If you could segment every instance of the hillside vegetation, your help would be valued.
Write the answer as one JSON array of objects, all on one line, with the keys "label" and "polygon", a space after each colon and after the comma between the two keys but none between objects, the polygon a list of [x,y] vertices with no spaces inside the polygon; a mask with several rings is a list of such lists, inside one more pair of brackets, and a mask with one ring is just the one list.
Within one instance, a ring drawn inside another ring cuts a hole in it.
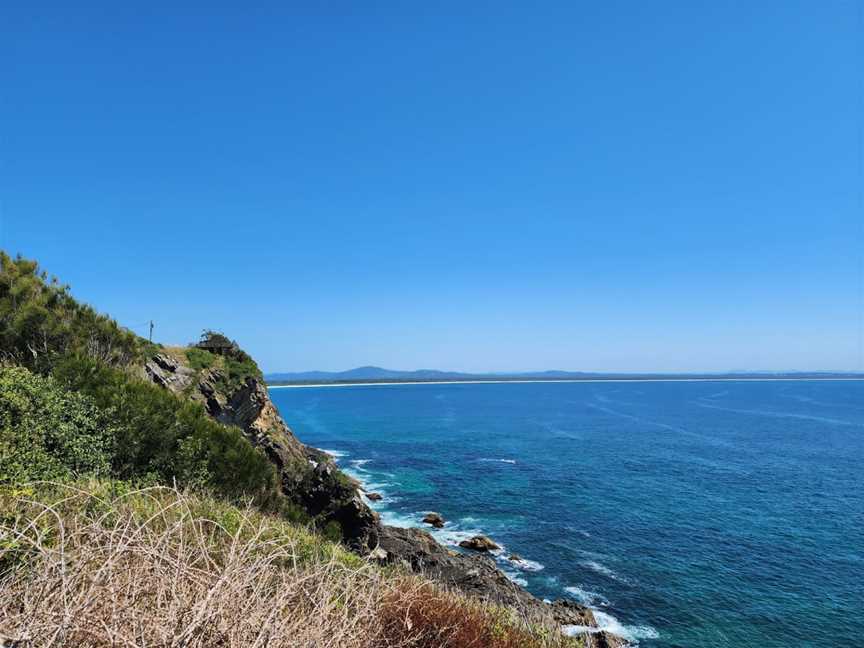
[{"label": "hillside vegetation", "polygon": [[[577,645],[546,619],[527,619],[514,611],[470,600],[396,567],[376,567],[314,532],[305,509],[286,496],[275,464],[240,428],[217,422],[201,404],[144,379],[143,365],[158,352],[180,353],[194,371],[245,390],[261,376],[256,364],[241,350],[216,353],[190,346],[178,351],[150,344],[72,297],[67,288],[41,271],[35,262],[0,253],[0,646],[5,634],[28,646],[168,646],[396,648],[553,648]],[[319,465],[307,490],[317,494],[324,478],[339,480],[341,474]]]},{"label": "hillside vegetation", "polygon": [[251,508],[236,508],[214,499],[163,488],[132,489],[124,482],[91,482],[63,485],[43,483],[0,493],[0,616],[3,632],[32,646],[114,647],[119,646],[255,647],[380,648],[561,648],[579,645],[553,628],[527,624],[505,609],[472,601],[459,594],[444,591],[419,578],[380,569],[309,532]]}]

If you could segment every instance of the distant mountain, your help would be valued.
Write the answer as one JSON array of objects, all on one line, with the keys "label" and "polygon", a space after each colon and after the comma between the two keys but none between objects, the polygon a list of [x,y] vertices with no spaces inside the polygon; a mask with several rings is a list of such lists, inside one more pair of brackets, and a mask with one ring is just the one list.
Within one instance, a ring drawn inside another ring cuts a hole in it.
[{"label": "distant mountain", "polygon": [[421,369],[412,371],[391,370],[373,366],[365,366],[339,372],[314,371],[286,373],[273,373],[264,375],[267,382],[323,381],[330,382],[367,380],[436,380],[463,379],[477,377],[476,374]]},{"label": "distant mountain", "polygon": [[554,370],[531,372],[468,373],[425,369],[409,371],[392,370],[374,366],[364,366],[344,371],[336,372],[316,371],[272,373],[264,375],[266,382],[270,384],[303,383],[325,383],[391,381],[401,382],[422,381],[471,380],[563,380],[596,379],[675,379],[757,378],[761,377],[788,378],[862,377],[862,373],[837,371],[813,371],[807,372],[785,371],[754,371],[738,370],[727,372],[681,373],[609,373]]},{"label": "distant mountain", "polygon": [[386,380],[404,381],[467,380],[498,379],[506,378],[537,379],[554,379],[583,378],[598,374],[553,370],[537,372],[518,372],[472,373],[424,369],[408,371],[392,370],[374,366],[364,366],[340,372],[310,371],[266,374],[265,379],[268,383],[321,381],[322,382],[340,382]]}]

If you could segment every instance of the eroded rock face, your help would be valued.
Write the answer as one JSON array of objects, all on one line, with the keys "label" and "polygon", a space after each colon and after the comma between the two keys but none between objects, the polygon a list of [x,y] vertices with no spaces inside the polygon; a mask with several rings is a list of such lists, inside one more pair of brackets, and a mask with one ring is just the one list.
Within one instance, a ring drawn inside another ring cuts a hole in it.
[{"label": "eroded rock face", "polygon": [[230,393],[224,393],[220,387],[224,376],[218,367],[196,372],[171,355],[164,353],[153,357],[144,364],[144,375],[157,385],[201,403],[211,417],[224,424],[239,427],[251,442],[262,450],[277,468],[284,494],[303,508],[310,515],[325,523],[332,521],[339,522],[346,545],[362,553],[373,549],[377,543],[378,517],[362,500],[357,490],[358,484],[341,473],[329,455],[301,443],[285,423],[270,399],[265,385],[255,377],[249,377]]},{"label": "eroded rock face", "polygon": [[378,515],[363,502],[355,483],[342,473],[328,455],[314,448],[306,448],[307,456],[311,469],[305,472],[301,480],[290,486],[296,494],[296,500],[310,515],[339,523],[342,530],[343,540],[349,547],[362,554],[374,549],[378,543],[379,521]]}]

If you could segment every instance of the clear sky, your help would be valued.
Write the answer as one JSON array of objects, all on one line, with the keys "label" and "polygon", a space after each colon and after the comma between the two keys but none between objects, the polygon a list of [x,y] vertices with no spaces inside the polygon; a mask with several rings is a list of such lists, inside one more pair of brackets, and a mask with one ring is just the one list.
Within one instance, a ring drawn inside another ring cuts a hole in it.
[{"label": "clear sky", "polygon": [[190,342],[206,327],[222,329],[254,354],[266,371],[348,368],[357,365],[464,370],[594,370],[861,369],[859,267],[864,246],[861,182],[862,71],[860,1],[690,2],[426,2],[232,3],[5,3],[0,24],[0,248],[32,257],[73,286],[74,294],[146,335],[145,321],[154,318],[158,341]]}]

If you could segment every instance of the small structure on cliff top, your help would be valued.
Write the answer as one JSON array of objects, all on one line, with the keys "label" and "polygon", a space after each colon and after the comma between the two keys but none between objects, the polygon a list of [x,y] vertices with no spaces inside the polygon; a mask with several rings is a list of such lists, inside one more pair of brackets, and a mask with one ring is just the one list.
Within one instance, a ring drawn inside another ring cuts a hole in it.
[{"label": "small structure on cliff top", "polygon": [[196,347],[218,355],[229,356],[236,354],[240,349],[236,342],[233,341],[223,334],[219,332],[210,330],[205,330],[202,334],[199,342],[194,345]]}]

